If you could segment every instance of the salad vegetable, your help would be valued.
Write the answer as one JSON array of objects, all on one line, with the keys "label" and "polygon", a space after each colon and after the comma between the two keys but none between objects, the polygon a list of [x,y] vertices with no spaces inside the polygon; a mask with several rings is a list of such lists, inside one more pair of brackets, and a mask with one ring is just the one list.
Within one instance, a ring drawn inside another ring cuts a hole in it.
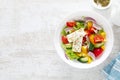
[{"label": "salad vegetable", "polygon": [[83,63],[87,63],[89,59],[89,57],[85,56],[80,56],[82,57],[78,58],[78,61]]},{"label": "salad vegetable", "polygon": [[72,44],[68,43],[69,44],[65,44],[65,45],[67,49],[71,49],[72,48]]},{"label": "salad vegetable", "polygon": [[76,22],[74,21],[70,21],[72,22],[68,22],[65,24],[69,27],[72,27],[76,25]]},{"label": "salad vegetable", "polygon": [[62,36],[62,41],[65,45],[66,43],[67,45],[68,41],[66,36]]},{"label": "salad vegetable", "polygon": [[78,62],[85,63],[90,63],[97,59],[102,55],[104,50],[105,50],[106,36],[106,34],[104,30],[100,24],[98,24],[96,20],[90,17],[84,17],[86,16],[82,17],[78,20],[70,21],[66,22],[66,24],[64,28],[62,29],[61,33],[61,37],[62,47],[64,50],[65,54],[67,57],[67,59],[73,60],[77,60]]},{"label": "salad vegetable", "polygon": [[94,55],[96,56],[94,57],[99,57],[103,51],[103,49],[101,48],[95,48],[93,51]]}]

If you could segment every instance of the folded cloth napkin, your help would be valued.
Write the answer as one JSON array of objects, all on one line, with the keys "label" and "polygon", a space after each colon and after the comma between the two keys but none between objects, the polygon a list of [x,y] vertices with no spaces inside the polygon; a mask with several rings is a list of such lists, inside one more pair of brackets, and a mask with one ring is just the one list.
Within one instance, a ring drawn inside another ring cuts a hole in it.
[{"label": "folded cloth napkin", "polygon": [[106,80],[120,80],[120,52],[117,57],[110,62],[110,64],[108,64],[108,65],[104,67],[103,71],[106,75]]}]

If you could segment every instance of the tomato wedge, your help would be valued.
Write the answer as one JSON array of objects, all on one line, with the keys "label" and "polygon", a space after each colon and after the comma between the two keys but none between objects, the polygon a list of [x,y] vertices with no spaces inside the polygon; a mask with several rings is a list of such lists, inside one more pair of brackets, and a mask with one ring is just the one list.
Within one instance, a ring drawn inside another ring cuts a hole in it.
[{"label": "tomato wedge", "polygon": [[69,43],[68,42],[68,40],[66,36],[62,36],[62,42],[65,44]]},{"label": "tomato wedge", "polygon": [[68,22],[65,24],[69,27],[72,27],[76,25],[76,22],[74,21],[70,21],[72,22]]},{"label": "tomato wedge", "polygon": [[103,50],[102,48],[95,48],[93,51],[94,54],[96,58],[98,57],[102,54]]},{"label": "tomato wedge", "polygon": [[85,31],[87,36],[90,36],[92,34],[88,31],[90,30],[87,30]]},{"label": "tomato wedge", "polygon": [[92,27],[88,30],[85,30],[85,31],[89,37],[91,34],[94,34],[96,30],[96,28]]},{"label": "tomato wedge", "polygon": [[95,33],[96,29],[97,28],[91,27],[89,31],[91,34],[94,33]]},{"label": "tomato wedge", "polygon": [[104,40],[103,36],[99,35],[95,35],[94,40],[95,43],[99,43],[104,41]]}]

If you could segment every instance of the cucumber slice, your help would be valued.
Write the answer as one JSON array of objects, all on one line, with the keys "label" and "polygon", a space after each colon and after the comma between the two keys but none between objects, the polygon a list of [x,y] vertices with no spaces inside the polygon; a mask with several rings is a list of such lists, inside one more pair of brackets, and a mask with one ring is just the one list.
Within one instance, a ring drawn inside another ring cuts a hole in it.
[{"label": "cucumber slice", "polygon": [[61,35],[66,35],[67,34],[64,29],[61,31]]},{"label": "cucumber slice", "polygon": [[66,51],[68,49],[72,50],[70,49],[72,49],[72,44],[68,43],[69,44],[61,44],[62,48]]},{"label": "cucumber slice", "polygon": [[104,42],[100,42],[102,43],[97,43],[93,46],[96,48],[98,48],[104,45]]},{"label": "cucumber slice", "polygon": [[77,29],[78,28],[85,28],[84,23],[84,21],[78,21],[80,22],[76,22]]},{"label": "cucumber slice", "polygon": [[94,47],[94,46],[90,41],[89,50],[92,51],[93,51]]},{"label": "cucumber slice", "polygon": [[98,31],[99,34],[105,31],[102,29]]},{"label": "cucumber slice", "polygon": [[68,26],[66,26],[62,29],[61,34],[61,35],[65,35],[63,36],[67,35],[67,34],[64,29]]},{"label": "cucumber slice", "polygon": [[71,50],[67,49],[66,52],[66,54],[70,60],[77,59],[80,57],[78,56]]},{"label": "cucumber slice", "polygon": [[70,44],[65,44],[65,45],[67,49],[71,49],[72,48],[72,44],[68,43]]},{"label": "cucumber slice", "polygon": [[75,26],[73,28],[74,30],[78,30],[81,29]]},{"label": "cucumber slice", "polygon": [[65,44],[61,44],[61,46],[65,51],[66,49],[66,48]]},{"label": "cucumber slice", "polygon": [[83,63],[87,63],[89,59],[87,56],[83,56],[79,58],[78,61]]}]

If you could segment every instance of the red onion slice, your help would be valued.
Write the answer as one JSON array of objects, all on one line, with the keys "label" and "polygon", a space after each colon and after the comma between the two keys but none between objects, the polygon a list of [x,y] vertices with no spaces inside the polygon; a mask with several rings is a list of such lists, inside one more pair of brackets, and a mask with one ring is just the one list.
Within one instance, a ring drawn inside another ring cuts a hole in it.
[{"label": "red onion slice", "polygon": [[94,21],[92,22],[96,24],[97,23],[96,20],[90,17],[84,17],[84,19],[86,22],[89,21]]},{"label": "red onion slice", "polygon": [[65,54],[65,58],[68,59],[69,59],[66,53]]},{"label": "red onion slice", "polygon": [[93,22],[93,26],[98,30],[101,30],[102,29],[101,25],[98,24],[96,20],[90,17],[85,17],[84,19],[86,22],[91,21]]},{"label": "red onion slice", "polygon": [[102,30],[102,29],[101,25],[95,24],[92,25],[98,30]]},{"label": "red onion slice", "polygon": [[88,55],[92,57],[93,60],[95,60],[95,54],[94,56],[93,52],[89,52]]},{"label": "red onion slice", "polygon": [[74,28],[68,27],[64,29],[67,34],[69,31],[73,29]]}]

